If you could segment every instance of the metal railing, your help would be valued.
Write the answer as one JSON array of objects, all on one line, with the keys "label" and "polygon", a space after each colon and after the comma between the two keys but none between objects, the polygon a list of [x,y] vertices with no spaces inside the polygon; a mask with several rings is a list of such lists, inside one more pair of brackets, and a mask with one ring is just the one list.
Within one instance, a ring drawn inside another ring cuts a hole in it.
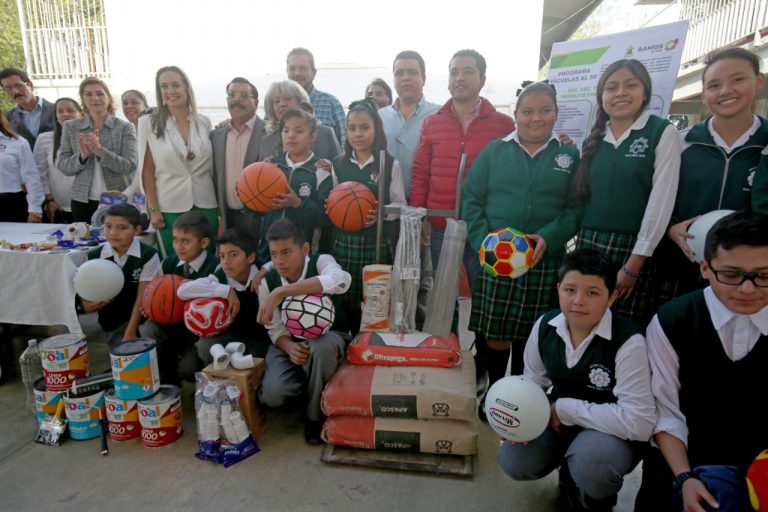
[{"label": "metal railing", "polygon": [[680,15],[682,19],[687,19],[690,23],[682,58],[683,65],[697,60],[711,51],[728,45],[753,35],[757,32],[768,27],[768,0],[680,0]]}]

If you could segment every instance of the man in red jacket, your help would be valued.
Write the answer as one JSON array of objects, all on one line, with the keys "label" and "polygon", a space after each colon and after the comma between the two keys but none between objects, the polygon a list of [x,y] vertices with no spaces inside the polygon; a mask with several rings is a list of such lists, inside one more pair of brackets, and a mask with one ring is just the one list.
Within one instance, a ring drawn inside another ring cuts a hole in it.
[{"label": "man in red jacket", "polygon": [[[469,172],[474,158],[492,141],[507,135],[516,128],[511,117],[498,112],[487,99],[479,97],[486,80],[486,62],[483,56],[474,50],[467,49],[456,52],[449,63],[449,90],[452,96],[437,112],[424,120],[419,144],[413,164],[410,202],[410,206],[450,210],[454,208],[459,167],[462,154],[467,154],[465,173]],[[437,266],[447,221],[440,217],[430,217],[431,230],[430,245],[433,268]],[[478,256],[467,243],[464,252],[463,259],[470,285],[474,282],[479,266]],[[485,343],[476,332],[477,365],[479,382],[485,371]]]}]

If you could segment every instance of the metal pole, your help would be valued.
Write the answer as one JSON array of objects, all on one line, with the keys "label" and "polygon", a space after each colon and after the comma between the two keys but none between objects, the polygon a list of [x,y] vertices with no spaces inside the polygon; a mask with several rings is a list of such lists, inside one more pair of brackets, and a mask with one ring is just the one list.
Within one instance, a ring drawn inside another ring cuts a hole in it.
[{"label": "metal pole", "polygon": [[378,190],[377,206],[376,235],[376,248],[375,255],[377,264],[381,264],[381,247],[383,240],[384,204],[384,200],[386,181],[386,150],[381,150],[379,154]]},{"label": "metal pole", "polygon": [[36,70],[30,68],[31,64],[29,47],[26,33],[27,31],[26,25],[24,17],[24,10],[22,0],[17,0],[17,7],[19,18],[20,28],[20,32],[22,40],[23,50],[25,61],[25,65],[30,75],[34,75]]},{"label": "metal pole", "polygon": [[455,205],[454,214],[454,218],[458,221],[460,218],[461,208],[462,192],[464,177],[464,173],[466,165],[467,157],[467,153],[462,153],[460,162],[459,171],[457,176]]}]

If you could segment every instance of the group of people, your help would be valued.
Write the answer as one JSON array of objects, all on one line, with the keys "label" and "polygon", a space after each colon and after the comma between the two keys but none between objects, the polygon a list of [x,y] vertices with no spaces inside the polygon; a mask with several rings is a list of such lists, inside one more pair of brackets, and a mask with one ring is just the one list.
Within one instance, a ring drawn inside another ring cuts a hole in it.
[{"label": "group of people", "polygon": [[[115,341],[143,334],[157,340],[163,380],[178,381],[210,360],[210,344],[231,339],[246,341],[253,355],[265,356],[266,374],[260,396],[265,405],[277,406],[307,390],[306,439],[317,442],[321,423],[320,394],[345,354],[345,336],[360,330],[361,267],[375,262],[375,212],[368,215],[363,230],[348,233],[330,225],[324,202],[335,183],[358,180],[377,194],[379,180],[385,180],[385,202],[439,210],[454,209],[458,179],[464,181],[461,211],[468,233],[462,260],[473,291],[470,330],[474,331],[479,391],[507,374],[525,374],[551,393],[551,421],[543,436],[525,445],[505,441],[498,452],[501,468],[514,479],[537,479],[560,467],[561,489],[574,509],[610,510],[626,475],[643,459],[643,484],[637,500],[638,510],[746,510],[748,502],[744,471],[756,453],[768,447],[768,430],[760,428],[748,390],[758,388],[758,366],[768,346],[768,121],[754,113],[756,99],[765,82],[758,57],[739,47],[711,55],[704,69],[702,99],[713,115],[685,132],[645,110],[653,96],[651,79],[643,64],[630,58],[609,64],[598,81],[595,121],[581,151],[553,132],[558,113],[556,90],[545,82],[532,83],[520,91],[512,120],[480,95],[486,80],[486,61],[476,50],[458,50],[449,61],[449,98],[441,107],[424,98],[425,61],[416,51],[401,51],[393,61],[394,102],[386,82],[374,80],[346,113],[334,96],[314,88],[315,61],[308,49],[296,48],[287,55],[287,81],[274,82],[266,94],[266,121],[257,116],[258,89],[240,76],[225,86],[230,119],[215,129],[198,113],[189,79],[177,66],[162,67],[156,74],[157,109],[137,119],[138,138],[130,124],[116,119],[108,89],[99,79],[86,79],[80,88],[83,111],[73,100],[59,99],[45,160],[38,158],[40,173],[23,150],[24,140],[45,130],[41,115],[53,106],[31,94],[32,84],[22,72],[0,72],[2,86],[18,105],[3,122],[0,143],[21,148],[17,173],[6,171],[8,148],[2,151],[4,202],[24,208],[14,219],[34,221],[61,205],[52,194],[55,168],[69,181],[72,218],[86,216],[103,190],[143,189],[164,260],[137,240],[139,211],[123,205],[109,209],[104,227],[105,244],[89,256],[115,259],[126,273],[125,296],[104,304],[85,304]],[[182,329],[142,321],[139,299],[147,282],[162,271],[190,278],[179,290],[180,297],[227,297],[237,320],[223,338],[195,338]],[[305,293],[332,293],[338,308],[334,330],[311,344],[291,337],[276,312],[284,298]],[[479,272],[478,250],[488,232],[505,226],[525,232],[534,243],[532,268],[516,279]],[[253,211],[240,202],[234,185],[243,167],[266,159],[279,166],[290,183],[267,213]],[[702,214],[723,208],[737,211],[717,223],[706,238],[704,260],[697,262],[687,244],[689,226]],[[439,261],[446,220],[429,215],[424,230],[433,266]],[[136,114],[143,98],[131,90],[122,99]],[[382,261],[392,263],[392,240],[384,238]],[[33,175],[48,176],[49,188],[33,183]],[[710,419],[712,402],[720,407],[720,422]]]}]

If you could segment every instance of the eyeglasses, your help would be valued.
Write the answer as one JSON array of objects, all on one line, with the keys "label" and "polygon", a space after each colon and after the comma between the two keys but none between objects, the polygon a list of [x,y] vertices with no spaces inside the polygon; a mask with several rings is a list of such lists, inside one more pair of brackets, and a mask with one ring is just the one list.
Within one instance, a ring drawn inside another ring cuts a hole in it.
[{"label": "eyeglasses", "polygon": [[233,92],[227,91],[226,95],[228,99],[232,99],[237,98],[245,100],[251,98],[255,97],[253,95],[249,93],[244,91],[240,92]]},{"label": "eyeglasses", "polygon": [[715,275],[716,280],[722,284],[738,286],[748,280],[752,282],[755,287],[768,287],[768,273],[745,272],[737,270],[720,270],[710,269]]}]

